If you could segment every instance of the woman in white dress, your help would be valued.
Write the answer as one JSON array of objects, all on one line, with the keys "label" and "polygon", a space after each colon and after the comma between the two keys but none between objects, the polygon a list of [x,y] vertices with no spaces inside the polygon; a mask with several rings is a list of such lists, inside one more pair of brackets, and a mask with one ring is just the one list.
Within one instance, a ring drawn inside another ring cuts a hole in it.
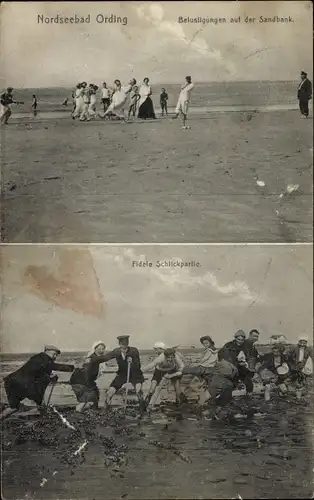
[{"label": "woman in white dress", "polygon": [[128,86],[122,86],[120,80],[115,80],[113,85],[115,85],[111,103],[110,105],[102,117],[105,117],[109,115],[113,115],[121,119],[125,119],[124,113],[124,109],[126,106],[128,100],[129,94],[132,90],[132,86],[131,81]]},{"label": "woman in white dress", "polygon": [[90,101],[88,111],[88,119],[95,118],[96,114],[96,106],[97,102],[96,91],[98,90],[98,86],[91,84],[90,83],[89,89],[90,97]]},{"label": "woman in white dress", "polygon": [[73,119],[77,118],[81,115],[83,108],[83,99],[82,97],[84,89],[83,84],[84,86],[85,82],[81,83],[78,83],[75,90],[74,94],[74,98],[75,108],[73,112],[72,117]]},{"label": "woman in white dress", "polygon": [[143,119],[154,119],[156,118],[153,105],[153,102],[150,96],[152,95],[152,89],[149,83],[149,78],[145,77],[139,91],[140,96],[138,118]]}]

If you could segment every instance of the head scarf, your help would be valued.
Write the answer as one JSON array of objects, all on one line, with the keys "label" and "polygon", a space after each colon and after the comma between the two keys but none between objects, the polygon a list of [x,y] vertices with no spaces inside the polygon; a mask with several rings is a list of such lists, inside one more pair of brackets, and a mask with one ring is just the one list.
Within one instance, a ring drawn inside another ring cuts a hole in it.
[{"label": "head scarf", "polygon": [[84,357],[87,359],[91,357],[94,353],[96,348],[100,345],[102,345],[106,346],[105,342],[100,340],[95,342],[94,342],[91,348],[88,352],[86,356]]},{"label": "head scarf", "polygon": [[153,349],[161,349],[165,350],[166,348],[165,344],[162,342],[156,342],[153,347],[155,348]]}]

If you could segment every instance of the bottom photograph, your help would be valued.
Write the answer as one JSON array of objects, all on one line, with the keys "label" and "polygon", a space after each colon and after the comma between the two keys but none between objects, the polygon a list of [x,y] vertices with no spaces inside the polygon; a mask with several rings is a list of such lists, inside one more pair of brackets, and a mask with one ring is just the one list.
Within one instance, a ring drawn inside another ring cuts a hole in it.
[{"label": "bottom photograph", "polygon": [[155,499],[260,499],[313,498],[313,274],[312,245],[3,245],[1,249],[2,269],[1,392],[2,492],[4,499],[66,500]]}]

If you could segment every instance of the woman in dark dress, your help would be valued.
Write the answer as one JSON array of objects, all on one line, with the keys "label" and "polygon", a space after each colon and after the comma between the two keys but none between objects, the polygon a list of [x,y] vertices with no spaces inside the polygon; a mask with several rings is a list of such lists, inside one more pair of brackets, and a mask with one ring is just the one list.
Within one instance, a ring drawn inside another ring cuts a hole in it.
[{"label": "woman in dark dress", "polygon": [[145,77],[139,91],[140,96],[138,118],[143,119],[156,119],[152,98],[151,100],[152,91],[151,87],[149,83],[149,78]]},{"label": "woman in dark dress", "polygon": [[[96,383],[96,380],[104,368],[104,366],[102,358],[105,352],[106,347],[102,340],[94,343],[91,350],[84,359],[83,366],[75,369],[70,379],[70,383],[75,394],[78,402],[76,409],[77,412],[82,412],[84,409],[92,407],[97,408],[99,400],[99,390]],[[102,366],[100,371],[100,365]]]}]

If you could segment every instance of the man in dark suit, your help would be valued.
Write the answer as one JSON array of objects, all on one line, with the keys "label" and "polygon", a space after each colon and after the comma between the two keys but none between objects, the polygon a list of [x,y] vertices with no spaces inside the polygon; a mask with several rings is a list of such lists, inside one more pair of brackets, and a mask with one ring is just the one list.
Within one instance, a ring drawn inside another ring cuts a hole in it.
[{"label": "man in dark suit", "polygon": [[56,382],[58,378],[57,375],[51,377],[52,371],[72,372],[74,369],[74,365],[62,364],[56,363],[55,360],[61,352],[58,348],[51,345],[46,345],[44,351],[31,357],[23,366],[16,371],[10,374],[4,378],[4,384],[10,408],[6,408],[0,415],[0,420],[2,420],[11,414],[17,411],[22,400],[27,398],[33,401],[40,407],[42,403],[46,389],[50,382]]},{"label": "man in dark suit", "polygon": [[301,113],[302,117],[307,118],[309,114],[309,101],[312,97],[312,85],[311,81],[307,78],[307,73],[303,71],[301,71],[301,81],[298,87],[297,97],[299,101],[299,106]]},{"label": "man in dark suit", "polygon": [[[119,343],[119,347],[100,357],[102,362],[106,362],[112,359],[116,360],[118,366],[118,370],[115,378],[111,383],[106,396],[106,406],[109,406],[113,396],[122,386],[128,382],[132,384],[134,387],[140,403],[140,406],[144,407],[144,403],[142,385],[144,381],[144,377],[142,372],[139,352],[137,348],[129,346],[129,335],[123,335],[117,337]],[[130,365],[129,380],[128,379],[128,365]]]},{"label": "man in dark suit", "polygon": [[[218,361],[224,360],[232,363],[236,367],[238,372],[238,376],[237,381],[242,381],[246,388],[247,395],[251,395],[253,392],[253,380],[254,371],[249,368],[248,363],[249,358],[251,350],[251,342],[248,343],[246,340],[246,335],[244,331],[238,330],[234,335],[234,340],[226,343],[218,352]],[[239,356],[241,352],[245,355],[246,362],[239,362]]]}]

